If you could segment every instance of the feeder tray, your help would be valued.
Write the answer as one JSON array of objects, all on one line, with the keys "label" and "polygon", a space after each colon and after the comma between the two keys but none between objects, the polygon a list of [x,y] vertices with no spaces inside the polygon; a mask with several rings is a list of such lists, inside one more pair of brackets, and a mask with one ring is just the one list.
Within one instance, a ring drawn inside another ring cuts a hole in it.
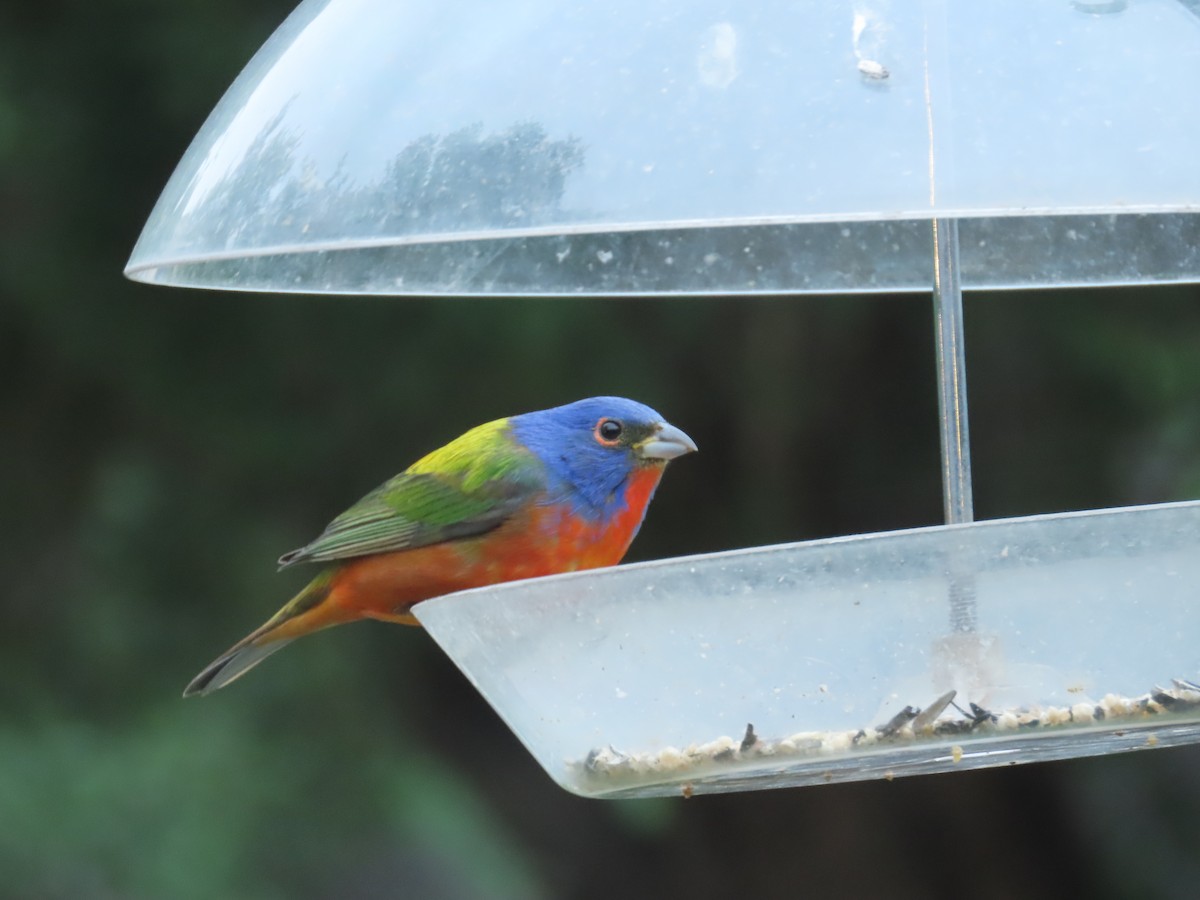
[{"label": "feeder tray", "polygon": [[1004,765],[1175,744],[1200,740],[1200,685],[1195,684],[1200,572],[1200,502],[973,523],[842,538],[653,562],[503,585],[430,600],[414,608],[417,616],[559,785],[582,795],[607,797],[649,796],[809,784]]}]

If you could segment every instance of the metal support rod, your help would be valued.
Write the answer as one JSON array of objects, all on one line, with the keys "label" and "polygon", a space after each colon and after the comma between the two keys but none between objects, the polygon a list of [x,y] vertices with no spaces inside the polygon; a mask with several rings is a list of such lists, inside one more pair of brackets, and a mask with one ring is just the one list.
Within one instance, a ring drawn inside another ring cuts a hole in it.
[{"label": "metal support rod", "polygon": [[934,219],[933,224],[934,250],[934,307],[941,435],[941,453],[945,519],[948,524],[967,523],[974,520],[968,426],[962,298],[959,270],[958,224],[955,219]]},{"label": "metal support rod", "polygon": [[[968,426],[962,296],[959,274],[959,249],[957,220],[952,219],[933,219],[934,289],[933,294],[938,378],[942,473],[945,517],[947,524],[969,523],[974,520]],[[975,580],[969,573],[950,576],[951,630],[959,634],[974,632],[976,625]]]}]

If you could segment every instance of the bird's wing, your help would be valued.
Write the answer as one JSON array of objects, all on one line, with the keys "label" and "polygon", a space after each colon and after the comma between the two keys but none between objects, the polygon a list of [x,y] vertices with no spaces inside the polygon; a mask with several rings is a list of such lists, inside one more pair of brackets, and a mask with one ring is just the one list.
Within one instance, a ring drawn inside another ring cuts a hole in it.
[{"label": "bird's wing", "polygon": [[484,533],[500,525],[545,487],[544,470],[532,455],[503,438],[481,444],[473,431],[430,455],[375,490],[332,521],[320,536],[305,546],[279,557],[280,567],[302,562],[324,562],[413,548]]}]

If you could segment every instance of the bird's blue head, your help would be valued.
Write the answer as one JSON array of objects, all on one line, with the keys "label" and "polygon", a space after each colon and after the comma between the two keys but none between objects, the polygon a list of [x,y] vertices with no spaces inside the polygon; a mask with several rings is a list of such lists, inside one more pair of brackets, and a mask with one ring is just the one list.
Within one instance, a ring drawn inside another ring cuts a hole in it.
[{"label": "bird's blue head", "polygon": [[621,397],[594,397],[551,409],[515,416],[510,421],[512,435],[535,453],[545,466],[549,477],[551,502],[568,500],[579,514],[592,518],[609,514],[625,505],[624,489],[630,476],[638,467],[663,466],[671,459],[696,450],[696,445],[685,433],[666,422],[656,411],[643,404]]}]

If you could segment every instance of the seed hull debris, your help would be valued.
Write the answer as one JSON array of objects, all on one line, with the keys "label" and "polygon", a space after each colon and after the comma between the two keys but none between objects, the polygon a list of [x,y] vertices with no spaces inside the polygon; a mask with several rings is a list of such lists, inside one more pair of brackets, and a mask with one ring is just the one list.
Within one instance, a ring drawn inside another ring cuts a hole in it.
[{"label": "seed hull debris", "polygon": [[778,738],[761,738],[750,723],[740,739],[727,735],[681,748],[670,746],[654,752],[625,752],[610,745],[593,749],[581,760],[568,761],[568,765],[591,779],[636,779],[652,775],[679,775],[689,771],[766,758],[795,759],[842,754],[875,746],[899,745],[965,735],[997,734],[1022,730],[1062,729],[1099,723],[1130,722],[1168,713],[1180,713],[1200,708],[1200,684],[1176,679],[1169,688],[1156,687],[1137,698],[1108,693],[1099,702],[1083,701],[1068,706],[1032,706],[996,711],[969,701],[965,708],[955,702],[956,692],[946,692],[923,708],[908,705],[884,724],[855,730],[801,732]]}]

